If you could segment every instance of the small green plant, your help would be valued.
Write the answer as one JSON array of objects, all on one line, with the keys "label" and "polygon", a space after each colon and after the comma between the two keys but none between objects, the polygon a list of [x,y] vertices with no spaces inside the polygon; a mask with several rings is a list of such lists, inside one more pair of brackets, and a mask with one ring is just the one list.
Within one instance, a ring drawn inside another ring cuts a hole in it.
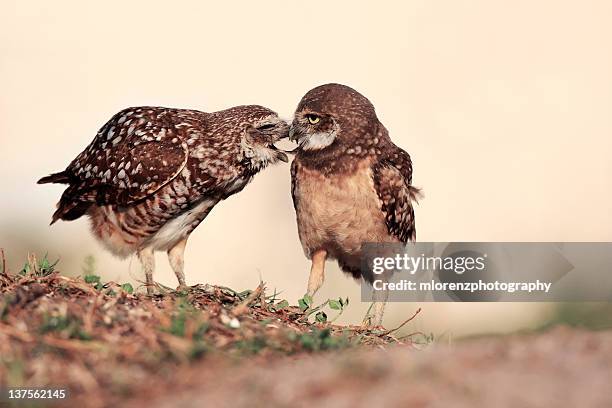
[{"label": "small green plant", "polygon": [[0,321],[5,321],[8,316],[10,308],[11,302],[12,304],[13,299],[11,295],[5,295],[0,301]]},{"label": "small green plant", "polygon": [[166,331],[171,334],[178,337],[185,337],[185,329],[186,317],[185,313],[182,311],[172,316],[170,325]]},{"label": "small green plant", "polygon": [[304,349],[308,351],[321,351],[345,348],[352,346],[350,342],[346,336],[332,336],[329,328],[323,329],[314,329],[309,332],[300,334],[292,333],[290,335],[290,340],[295,342]]},{"label": "small green plant", "polygon": [[235,346],[236,349],[245,354],[258,354],[260,351],[269,346],[268,341],[264,336],[255,336],[255,337],[248,339],[238,341]]},{"label": "small green plant", "polygon": [[90,274],[84,276],[84,280],[85,282],[90,284],[95,283],[100,283],[101,279],[101,277],[96,275]]},{"label": "small green plant", "polygon": [[206,353],[209,351],[210,347],[205,344],[205,343],[201,341],[196,341],[188,354],[188,358],[191,360],[195,360],[200,358]]},{"label": "small green plant", "polygon": [[124,283],[121,287],[122,290],[129,294],[133,294],[134,290],[133,286],[129,283]]},{"label": "small green plant", "polygon": [[333,322],[336,320],[342,315],[346,308],[349,304],[349,299],[348,297],[344,299],[340,298],[336,299],[338,300],[330,299],[328,302],[329,307],[334,310],[338,310],[340,312],[330,321]]},{"label": "small green plant", "polygon": [[[172,314],[170,324],[169,326],[161,329],[161,330],[178,337],[185,337],[186,331],[187,320],[196,318],[198,311],[184,298],[179,298],[177,302],[175,310]],[[200,339],[208,329],[207,324],[200,324],[194,335],[199,334]]]},{"label": "small green plant", "polygon": [[327,314],[323,311],[318,311],[315,316],[315,320],[320,323],[326,323],[327,321]]},{"label": "small green plant", "polygon": [[93,274],[88,274],[90,275],[85,275],[83,278],[86,283],[90,284],[94,284],[94,288],[97,290],[101,290],[105,288],[105,286],[101,281],[101,277],[97,275]]},{"label": "small green plant", "polygon": [[35,254],[30,254],[27,261],[25,262],[24,266],[19,273],[19,275],[24,276],[32,274],[39,277],[45,277],[51,275],[55,270],[56,265],[59,263],[59,259],[54,262],[50,262],[48,258],[48,254],[46,254],[41,261],[37,261]]},{"label": "small green plant", "polygon": [[91,255],[89,255],[84,258],[83,268],[82,266],[83,275],[87,276],[88,275],[95,275],[96,268],[96,264],[95,257]]},{"label": "small green plant", "polygon": [[328,322],[327,314],[322,310],[325,306],[329,306],[333,310],[337,310],[340,312],[329,322],[333,322],[340,317],[349,303],[349,299],[347,298],[329,299],[320,305],[313,307],[313,300],[309,295],[305,295],[304,297],[298,300],[298,305],[300,309],[305,315],[307,317],[314,314],[316,322],[323,323]]},{"label": "small green plant", "polygon": [[53,332],[65,333],[69,339],[91,340],[91,336],[82,329],[80,319],[66,315],[57,316],[46,314],[44,317],[39,329],[40,334],[45,334]]},{"label": "small green plant", "polygon": [[300,309],[300,310],[305,311],[311,307],[313,303],[313,300],[311,296],[307,294],[305,294],[302,298],[298,300],[298,305]]},{"label": "small green plant", "polygon": [[343,310],[349,304],[349,300],[347,297],[344,301],[342,298],[338,298],[338,300],[329,299],[329,305],[331,309],[338,310]]},{"label": "small green plant", "polygon": [[289,302],[287,300],[283,300],[274,305],[274,310],[278,310],[276,311],[282,310],[288,307],[289,306]]},{"label": "small green plant", "polygon": [[208,322],[205,322],[200,324],[193,334],[193,339],[197,341],[201,341],[208,330],[210,326]]},{"label": "small green plant", "polygon": [[55,270],[56,265],[59,263],[59,259],[52,263],[49,261],[48,256],[46,253],[45,255],[38,265],[37,275],[40,276],[47,276],[53,273]]}]

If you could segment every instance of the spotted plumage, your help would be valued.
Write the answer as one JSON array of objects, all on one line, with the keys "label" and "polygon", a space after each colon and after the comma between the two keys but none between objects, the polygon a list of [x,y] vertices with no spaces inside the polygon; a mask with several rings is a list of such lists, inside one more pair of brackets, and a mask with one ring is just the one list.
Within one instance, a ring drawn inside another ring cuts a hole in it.
[{"label": "spotted plumage", "polygon": [[264,107],[251,105],[234,107],[223,111],[208,113],[191,110],[154,107],[139,107],[126,109],[113,116],[100,130],[92,142],[64,171],[42,178],[39,183],[68,183],[52,219],[73,220],[85,215],[90,216],[93,234],[114,254],[124,257],[137,252],[143,263],[149,290],[152,284],[153,250],[166,250],[181,285],[185,284],[183,273],[183,251],[187,238],[218,202],[242,190],[255,174],[270,164],[280,160],[287,161],[287,156],[272,144],[288,134],[288,125],[272,111]]},{"label": "spotted plumage", "polygon": [[[420,191],[412,186],[412,163],[409,155],[391,141],[387,130],[378,119],[373,105],[367,98],[347,86],[336,84],[328,84],[313,89],[306,94],[298,105],[290,132],[292,138],[300,144],[291,167],[293,201],[296,212],[299,236],[306,256],[313,261],[307,292],[312,296],[323,283],[324,264],[326,259],[336,259],[342,270],[354,276],[371,282],[374,277],[361,268],[362,252],[364,243],[404,243],[417,238],[413,205]],[[380,304],[377,319],[383,318]]]}]

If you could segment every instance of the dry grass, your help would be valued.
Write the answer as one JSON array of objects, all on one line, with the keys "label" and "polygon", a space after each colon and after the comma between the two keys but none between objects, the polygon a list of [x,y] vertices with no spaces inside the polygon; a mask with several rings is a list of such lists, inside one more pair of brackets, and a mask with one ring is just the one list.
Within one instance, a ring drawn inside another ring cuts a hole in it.
[{"label": "dry grass", "polygon": [[[161,290],[165,293],[154,296],[133,293],[131,286],[113,282],[101,283],[98,277],[91,275],[76,279],[62,276],[46,258],[40,262],[32,255],[20,273],[0,272],[0,386],[56,386],[70,389],[71,403],[92,406],[103,406],[117,403],[153,389],[169,389],[180,384],[181,370],[190,371],[202,359],[211,363],[243,358],[269,360],[284,356],[347,348],[382,346],[389,344],[411,344],[409,339],[395,339],[393,330],[367,330],[360,327],[344,327],[322,322],[319,307],[289,306],[288,302],[266,294],[263,283],[253,290],[238,292],[228,288],[208,285],[198,285],[183,293]],[[316,323],[308,322],[318,315]],[[339,302],[331,301],[336,309]]]}]

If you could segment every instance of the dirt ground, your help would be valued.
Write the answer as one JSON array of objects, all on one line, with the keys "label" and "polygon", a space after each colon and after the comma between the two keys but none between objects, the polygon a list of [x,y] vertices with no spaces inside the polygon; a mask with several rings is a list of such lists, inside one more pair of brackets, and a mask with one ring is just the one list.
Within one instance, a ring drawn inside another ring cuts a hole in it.
[{"label": "dirt ground", "polygon": [[[594,332],[558,327],[546,332],[465,340],[452,344],[439,344],[416,332],[400,338],[393,329],[334,326],[331,313],[341,313],[347,300],[329,300],[325,309],[302,298],[296,307],[266,291],[264,285],[243,292],[201,284],[181,293],[159,287],[161,293],[152,297],[137,292],[129,285],[102,281],[94,275],[73,279],[60,275],[48,261],[31,258],[19,273],[0,272],[0,388],[54,386],[69,389],[70,399],[55,405],[93,407],[119,406],[138,407],[257,407],[262,406],[295,407],[308,406],[359,407],[363,406],[462,407],[612,407],[612,331]],[[418,313],[406,319],[407,328]],[[29,406],[33,404],[14,403],[9,406]]]},{"label": "dirt ground", "polygon": [[[547,407],[612,407],[612,333],[579,331],[567,328],[558,328],[543,334],[487,338],[467,341],[452,345],[435,345],[422,351],[393,346],[386,349],[354,350],[266,362],[251,361],[244,364],[194,367],[185,378],[185,383],[170,395],[153,395],[147,406],[164,407],[197,407],[201,406],[240,407],[269,406],[292,407],[320,406],[327,407]],[[139,400],[129,406],[143,406]]]}]

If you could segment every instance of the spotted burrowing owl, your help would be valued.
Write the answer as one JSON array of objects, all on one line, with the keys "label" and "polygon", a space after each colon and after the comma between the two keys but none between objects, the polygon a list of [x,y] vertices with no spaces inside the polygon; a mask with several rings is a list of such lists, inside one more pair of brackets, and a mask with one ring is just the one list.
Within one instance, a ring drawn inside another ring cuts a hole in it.
[{"label": "spotted burrowing owl", "polygon": [[73,220],[87,214],[91,220],[93,234],[114,254],[124,258],[136,252],[143,266],[148,293],[153,293],[154,250],[167,251],[171,265],[178,279],[180,287],[185,287],[183,255],[188,237],[218,202],[242,190],[260,170],[277,161],[287,161],[287,155],[275,148],[274,143],[288,135],[289,125],[267,108],[253,105],[236,107],[214,113],[158,107],[139,107],[126,109],[116,114],[100,130],[92,142],[64,171],[42,178],[38,183],[61,183],[69,185],[62,195],[52,219]]},{"label": "spotted burrowing owl", "polygon": [[[337,84],[328,84],[312,89],[303,97],[297,108],[290,132],[290,138],[300,143],[291,167],[293,201],[296,212],[299,236],[305,254],[312,261],[307,293],[312,296],[320,288],[324,279],[324,265],[327,258],[336,259],[341,269],[356,278],[372,282],[373,276],[361,272],[362,246],[366,243],[405,243],[415,239],[415,221],[413,205],[420,191],[411,185],[412,167],[410,156],[391,141],[387,130],[378,119],[373,105],[368,99],[349,87]],[[376,301],[374,310],[374,324],[381,324],[385,301]]]}]

